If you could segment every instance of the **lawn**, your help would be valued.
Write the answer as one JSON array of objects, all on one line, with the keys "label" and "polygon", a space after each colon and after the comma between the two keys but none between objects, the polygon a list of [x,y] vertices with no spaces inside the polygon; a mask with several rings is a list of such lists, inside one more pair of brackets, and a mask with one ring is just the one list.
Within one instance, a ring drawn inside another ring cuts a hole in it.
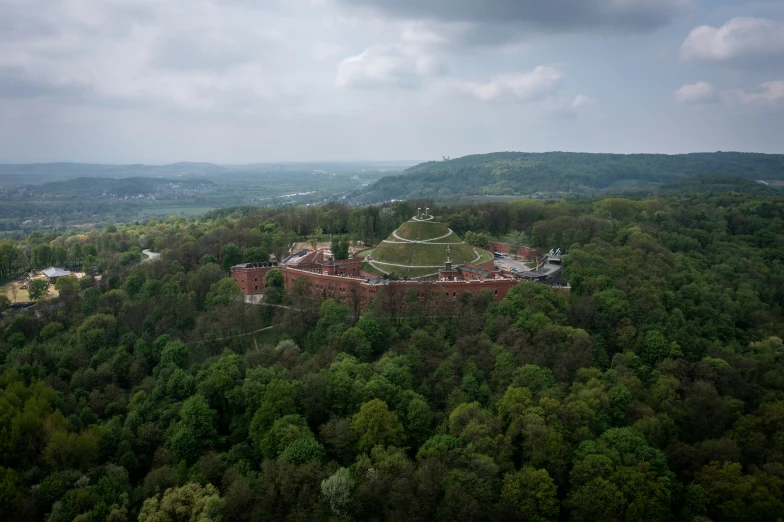
[{"label": "lawn", "polygon": [[[22,278],[9,282],[4,285],[0,286],[0,295],[6,295],[12,303],[27,302],[31,301],[27,289],[22,289],[21,287],[24,282]],[[54,285],[49,285],[49,298],[59,296],[58,292],[55,290]],[[16,296],[14,297],[13,287],[16,287]]]},{"label": "lawn", "polygon": [[[434,222],[419,222],[409,221],[402,224],[396,231],[399,236],[406,239],[413,240],[417,239],[421,241],[436,238],[447,235],[450,231],[444,223]],[[458,241],[455,239],[449,238],[449,241]],[[444,237],[444,242],[448,239]],[[395,239],[391,236],[390,240]]]}]

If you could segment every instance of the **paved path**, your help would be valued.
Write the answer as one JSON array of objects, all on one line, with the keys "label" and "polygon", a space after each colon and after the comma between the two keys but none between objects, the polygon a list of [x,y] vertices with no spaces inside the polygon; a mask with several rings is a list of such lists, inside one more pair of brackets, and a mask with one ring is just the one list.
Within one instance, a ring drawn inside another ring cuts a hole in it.
[{"label": "paved path", "polygon": [[[453,234],[453,230],[449,229],[449,233],[439,237],[433,238],[426,240],[417,240],[419,239],[411,240],[400,237],[395,230],[392,234],[395,238],[402,242],[409,243],[432,244],[445,244],[449,245],[454,244],[456,245],[465,243],[463,241],[450,243],[437,243],[434,241],[448,237]],[[392,241],[384,240],[384,242],[395,243],[397,242]]]},{"label": "paved path", "polygon": [[159,258],[161,254],[159,253],[153,252],[148,249],[144,249],[142,252],[149,257],[146,257],[148,258],[142,260],[142,262],[148,262]]}]

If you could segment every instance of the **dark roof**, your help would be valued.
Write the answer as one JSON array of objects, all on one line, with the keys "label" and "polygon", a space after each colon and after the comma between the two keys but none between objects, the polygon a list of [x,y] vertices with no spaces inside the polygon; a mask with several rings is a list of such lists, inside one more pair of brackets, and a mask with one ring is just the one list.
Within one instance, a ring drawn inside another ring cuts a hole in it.
[{"label": "dark roof", "polygon": [[486,270],[474,267],[466,266],[464,266],[460,269],[465,272],[473,273],[481,275],[487,278],[490,274],[490,272]]}]

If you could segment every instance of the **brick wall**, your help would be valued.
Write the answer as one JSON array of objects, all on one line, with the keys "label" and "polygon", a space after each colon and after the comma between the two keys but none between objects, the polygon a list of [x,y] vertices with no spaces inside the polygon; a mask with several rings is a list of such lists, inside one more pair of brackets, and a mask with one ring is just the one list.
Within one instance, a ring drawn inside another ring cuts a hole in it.
[{"label": "brick wall", "polygon": [[[365,309],[378,294],[386,289],[403,295],[414,289],[418,295],[435,295],[444,298],[457,298],[464,292],[479,293],[486,289],[491,291],[497,300],[503,299],[511,288],[517,284],[517,280],[499,278],[450,281],[391,281],[386,285],[370,285],[364,279],[342,275],[334,275],[286,267],[281,267],[286,291],[292,291],[296,280],[305,278],[309,283],[311,291],[315,297],[331,299],[338,298],[361,309]],[[248,295],[263,293],[265,276],[274,266],[268,266],[257,266],[248,268],[236,267],[231,268],[231,277],[236,281],[243,292]],[[351,268],[356,266],[358,274],[360,263],[350,263]]]},{"label": "brick wall", "polygon": [[[510,254],[510,249],[508,244],[499,242],[490,242],[490,252],[498,252],[504,254]],[[527,260],[531,259],[532,252],[532,248],[526,246],[524,247],[520,247],[517,252],[517,256]]]},{"label": "brick wall", "polygon": [[231,276],[246,295],[254,295],[262,293],[264,289],[264,279],[269,270],[277,267],[277,263],[258,263],[256,267],[246,268],[232,267],[230,272]]}]

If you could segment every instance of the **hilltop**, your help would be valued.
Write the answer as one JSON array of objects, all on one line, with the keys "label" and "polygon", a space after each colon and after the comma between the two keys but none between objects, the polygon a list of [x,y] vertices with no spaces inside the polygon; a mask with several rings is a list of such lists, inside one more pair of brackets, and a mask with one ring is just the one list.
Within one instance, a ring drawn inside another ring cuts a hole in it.
[{"label": "hilltop", "polygon": [[421,278],[437,276],[439,270],[449,258],[455,266],[467,263],[480,263],[490,260],[489,254],[466,243],[445,224],[437,221],[430,216],[421,218],[415,217],[404,223],[377,247],[371,251],[365,269],[380,275],[391,274],[398,277]]},{"label": "hilltop", "polygon": [[784,155],[726,152],[673,155],[655,154],[600,154],[559,152],[539,153],[500,152],[419,164],[404,171],[400,175],[384,177],[367,189],[361,198],[368,202],[388,201],[393,199],[426,198],[449,199],[464,196],[517,196],[540,197],[594,196],[604,193],[646,190],[655,190],[661,185],[697,176],[730,175],[753,181],[762,180],[769,182],[784,181]]}]

